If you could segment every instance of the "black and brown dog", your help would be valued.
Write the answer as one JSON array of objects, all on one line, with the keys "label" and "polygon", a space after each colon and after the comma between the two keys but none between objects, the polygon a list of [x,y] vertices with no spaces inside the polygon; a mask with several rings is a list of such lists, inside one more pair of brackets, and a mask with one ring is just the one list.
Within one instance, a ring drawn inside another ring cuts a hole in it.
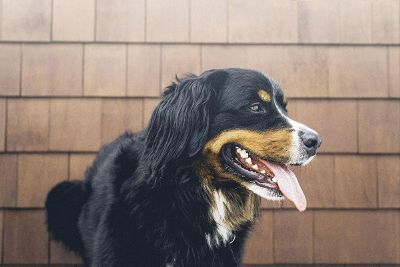
[{"label": "black and brown dog", "polygon": [[138,133],[126,133],[110,144],[102,148],[93,164],[87,171],[85,181],[64,181],[51,190],[46,201],[47,221],[49,231],[54,239],[61,241],[67,248],[80,254],[88,266],[240,266],[245,239],[257,216],[261,197],[272,200],[290,199],[300,211],[306,210],[306,200],[295,175],[289,170],[288,165],[304,165],[312,160],[321,142],[318,133],[288,118],[285,98],[281,89],[275,81],[256,71],[241,69],[208,70],[199,76],[191,75],[171,85],[165,90],[161,102],[156,108],[146,129]]}]

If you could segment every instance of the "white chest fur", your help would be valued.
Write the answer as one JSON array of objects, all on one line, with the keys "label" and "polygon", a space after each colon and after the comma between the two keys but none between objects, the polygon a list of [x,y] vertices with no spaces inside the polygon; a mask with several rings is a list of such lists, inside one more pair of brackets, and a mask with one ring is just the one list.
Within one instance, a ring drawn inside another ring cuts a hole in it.
[{"label": "white chest fur", "polygon": [[234,237],[232,230],[226,222],[227,209],[229,209],[229,204],[224,195],[220,190],[216,190],[218,191],[214,191],[213,197],[214,199],[214,203],[213,207],[211,211],[211,216],[216,224],[216,230],[212,233],[207,233],[205,236],[207,242],[210,248],[217,247],[224,245],[231,241]]}]

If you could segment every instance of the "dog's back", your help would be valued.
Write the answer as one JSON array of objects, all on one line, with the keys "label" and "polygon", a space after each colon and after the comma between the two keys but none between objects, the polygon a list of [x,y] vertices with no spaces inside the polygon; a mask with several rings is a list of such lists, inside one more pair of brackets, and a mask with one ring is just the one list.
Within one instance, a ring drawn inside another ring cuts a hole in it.
[{"label": "dog's back", "polygon": [[[126,133],[102,148],[92,166],[87,169],[84,180],[63,181],[59,183],[49,192],[45,203],[47,224],[49,232],[54,240],[60,241],[67,249],[75,252],[84,257],[85,255],[84,250],[88,248],[88,240],[93,238],[95,229],[102,211],[105,207],[104,199],[101,201],[91,201],[89,206],[88,200],[91,196],[93,186],[97,186],[97,191],[103,191],[104,197],[110,196],[111,191],[118,190],[123,180],[133,173],[137,166],[138,150],[140,150],[142,133],[132,134]],[[112,175],[116,171],[119,175]],[[114,165],[117,161],[121,164]],[[114,177],[120,180],[112,179]]]}]

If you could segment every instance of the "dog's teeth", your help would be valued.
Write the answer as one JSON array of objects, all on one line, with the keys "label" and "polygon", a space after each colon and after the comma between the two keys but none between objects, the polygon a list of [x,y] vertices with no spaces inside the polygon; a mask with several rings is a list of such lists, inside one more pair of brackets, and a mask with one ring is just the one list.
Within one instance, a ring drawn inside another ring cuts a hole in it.
[{"label": "dog's teeth", "polygon": [[245,162],[252,165],[252,161],[251,158],[247,157],[249,158],[246,158]]},{"label": "dog's teeth", "polygon": [[260,172],[261,174],[265,174],[267,172],[265,170],[261,170]]},{"label": "dog's teeth", "polygon": [[272,180],[274,183],[277,183],[277,178],[275,177],[273,177]]},{"label": "dog's teeth", "polygon": [[248,158],[248,153],[246,153],[246,152],[242,150],[240,153],[240,156],[243,158]]},{"label": "dog's teeth", "polygon": [[258,170],[258,165],[256,164],[255,163],[252,167],[253,169]]}]

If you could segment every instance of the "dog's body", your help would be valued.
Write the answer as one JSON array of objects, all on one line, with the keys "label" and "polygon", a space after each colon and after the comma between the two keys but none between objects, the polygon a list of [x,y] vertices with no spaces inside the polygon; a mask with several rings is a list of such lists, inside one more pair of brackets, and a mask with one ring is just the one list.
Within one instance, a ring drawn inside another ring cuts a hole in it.
[{"label": "dog's body", "polygon": [[[100,151],[93,165],[87,171],[85,180],[73,182],[66,181],[59,184],[50,192],[46,201],[47,220],[49,231],[54,239],[62,241],[66,247],[80,254],[88,266],[240,266],[245,238],[257,215],[260,196],[272,199],[282,199],[284,193],[301,210],[305,209],[305,203],[293,177],[284,164],[304,164],[311,160],[320,141],[315,132],[286,118],[283,96],[278,85],[258,72],[239,69],[210,70],[199,76],[190,76],[167,89],[160,104],[154,112],[148,126],[144,131],[134,134],[126,133]],[[260,165],[251,171],[246,166],[245,160]],[[274,175],[278,182],[271,182]]]}]

